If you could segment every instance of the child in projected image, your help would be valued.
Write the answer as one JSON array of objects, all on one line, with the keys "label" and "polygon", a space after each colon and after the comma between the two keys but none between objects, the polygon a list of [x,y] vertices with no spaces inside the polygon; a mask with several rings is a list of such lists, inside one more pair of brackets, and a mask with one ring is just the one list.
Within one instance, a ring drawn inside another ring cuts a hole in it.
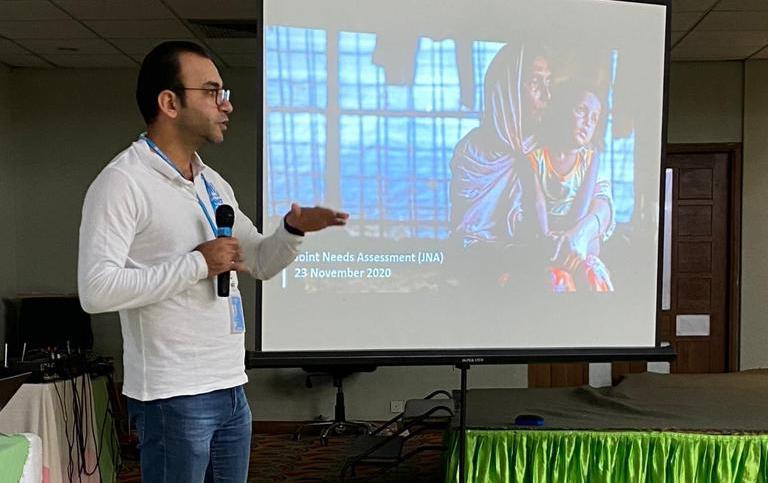
[{"label": "child in projected image", "polygon": [[615,225],[612,196],[609,182],[598,177],[600,163],[592,140],[599,140],[603,133],[599,127],[603,105],[594,90],[584,85],[572,83],[555,90],[552,101],[543,121],[541,137],[542,146],[529,154],[530,164],[534,173],[535,205],[541,235],[554,243],[549,270],[552,290],[556,292],[573,292],[579,285],[601,292],[614,290],[608,270],[599,257],[600,246],[611,234]]}]

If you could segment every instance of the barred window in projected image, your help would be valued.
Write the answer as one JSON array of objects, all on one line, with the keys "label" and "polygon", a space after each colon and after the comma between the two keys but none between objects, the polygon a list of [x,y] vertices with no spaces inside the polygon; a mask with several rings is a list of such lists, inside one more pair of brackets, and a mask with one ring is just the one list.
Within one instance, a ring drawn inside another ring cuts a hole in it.
[{"label": "barred window in projected image", "polygon": [[386,2],[285,0],[265,2],[264,145],[264,231],[273,231],[294,200],[305,205],[331,205],[352,214],[347,228],[308,236],[296,262],[263,288],[262,350],[322,350],[652,346],[655,342],[660,168],[667,7],[655,4],[599,0],[461,1]]}]

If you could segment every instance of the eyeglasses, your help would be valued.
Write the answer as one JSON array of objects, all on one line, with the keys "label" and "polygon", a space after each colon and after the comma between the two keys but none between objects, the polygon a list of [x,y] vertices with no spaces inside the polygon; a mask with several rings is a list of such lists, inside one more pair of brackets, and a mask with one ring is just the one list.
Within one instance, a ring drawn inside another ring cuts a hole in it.
[{"label": "eyeglasses", "polygon": [[215,100],[217,105],[220,106],[230,101],[231,91],[230,89],[217,88],[213,87],[207,88],[200,88],[180,87],[179,90],[191,90],[208,91]]}]

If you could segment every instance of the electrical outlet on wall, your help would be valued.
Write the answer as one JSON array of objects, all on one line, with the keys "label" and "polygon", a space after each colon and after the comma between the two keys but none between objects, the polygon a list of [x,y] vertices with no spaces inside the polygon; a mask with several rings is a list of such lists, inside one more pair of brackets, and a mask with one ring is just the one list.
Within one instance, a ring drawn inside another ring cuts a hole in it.
[{"label": "electrical outlet on wall", "polygon": [[402,400],[391,400],[390,403],[390,409],[391,413],[402,413],[404,410],[404,401]]}]

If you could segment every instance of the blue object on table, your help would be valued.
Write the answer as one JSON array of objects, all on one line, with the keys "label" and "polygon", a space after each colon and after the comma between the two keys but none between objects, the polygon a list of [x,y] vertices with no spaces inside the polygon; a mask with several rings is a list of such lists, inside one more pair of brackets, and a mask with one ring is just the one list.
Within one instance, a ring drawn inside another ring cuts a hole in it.
[{"label": "blue object on table", "polygon": [[540,416],[531,414],[520,414],[515,419],[515,425],[520,426],[544,426],[544,418]]}]

